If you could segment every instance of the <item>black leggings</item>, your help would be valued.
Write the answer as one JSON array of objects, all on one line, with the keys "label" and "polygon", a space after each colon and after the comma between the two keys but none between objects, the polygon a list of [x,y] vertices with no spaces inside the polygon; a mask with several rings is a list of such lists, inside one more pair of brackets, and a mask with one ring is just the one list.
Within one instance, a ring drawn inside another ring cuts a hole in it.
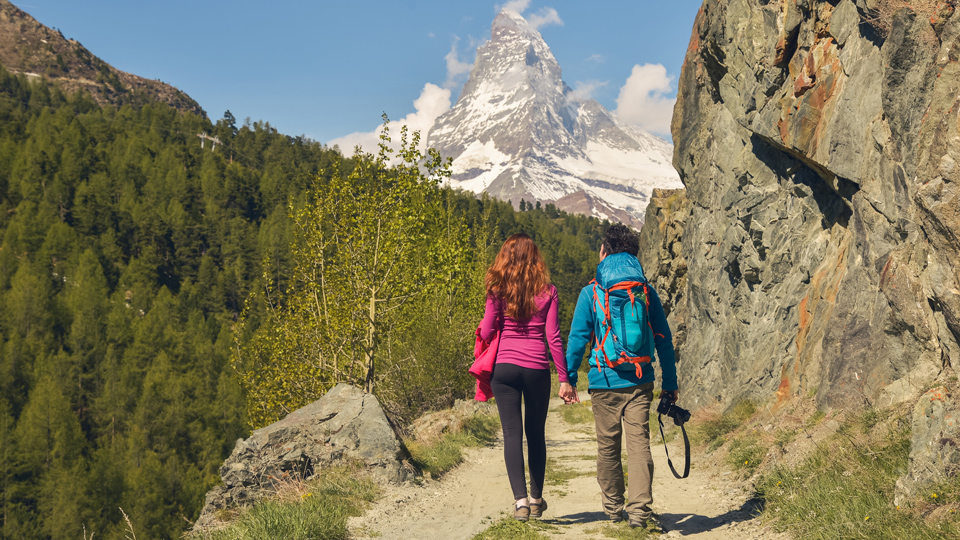
[{"label": "black leggings", "polygon": [[[491,383],[501,422],[504,440],[504,458],[511,487],[516,500],[527,497],[523,456],[523,435],[526,431],[530,476],[530,497],[541,498],[545,472],[546,456],[546,447],[544,430],[550,396],[551,378],[549,369],[530,369],[507,363],[494,365]],[[521,411],[521,395],[524,403],[526,423],[525,430]]]}]

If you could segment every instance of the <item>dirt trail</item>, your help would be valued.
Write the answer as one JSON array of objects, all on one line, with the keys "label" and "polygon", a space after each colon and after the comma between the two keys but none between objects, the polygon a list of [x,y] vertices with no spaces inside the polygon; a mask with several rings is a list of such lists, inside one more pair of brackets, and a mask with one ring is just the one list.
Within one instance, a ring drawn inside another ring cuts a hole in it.
[{"label": "dirt trail", "polygon": [[[366,515],[349,521],[352,538],[376,538],[382,540],[442,540],[469,539],[511,512],[511,494],[502,455],[502,444],[478,449],[467,449],[464,463],[438,481],[427,481],[421,486],[387,486],[385,495]],[[660,538],[784,540],[790,537],[772,531],[753,518],[754,508],[742,483],[734,481],[731,474],[695,460],[689,478],[682,480],[675,479],[668,468],[662,444],[653,447],[655,466],[653,507],[660,515],[667,532]],[[600,506],[599,488],[595,478],[596,443],[592,424],[569,424],[554,410],[563,403],[555,398],[546,425],[548,457],[556,468],[572,469],[583,475],[552,486],[548,477],[544,495],[550,506],[541,521],[550,525],[543,533],[552,538],[607,539],[602,529],[608,525]],[[682,448],[673,442],[670,449],[681,453]],[[674,455],[675,463],[683,459]]]}]

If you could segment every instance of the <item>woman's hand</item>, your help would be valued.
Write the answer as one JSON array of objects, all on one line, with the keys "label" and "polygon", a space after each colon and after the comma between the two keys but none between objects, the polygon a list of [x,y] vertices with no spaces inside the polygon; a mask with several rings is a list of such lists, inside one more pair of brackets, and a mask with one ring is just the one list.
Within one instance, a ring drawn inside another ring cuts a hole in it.
[{"label": "woman's hand", "polygon": [[576,388],[568,382],[562,382],[560,385],[559,396],[564,400],[565,404],[579,403],[578,394]]}]

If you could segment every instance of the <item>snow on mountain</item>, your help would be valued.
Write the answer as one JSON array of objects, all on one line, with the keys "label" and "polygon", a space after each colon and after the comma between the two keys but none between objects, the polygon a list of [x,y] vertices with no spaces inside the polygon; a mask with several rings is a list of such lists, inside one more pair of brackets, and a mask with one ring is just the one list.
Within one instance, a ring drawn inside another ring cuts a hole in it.
[{"label": "snow on mountain", "polygon": [[484,191],[495,197],[518,204],[520,200],[554,202],[561,209],[640,226],[651,191],[657,187],[683,187],[672,165],[672,144],[622,123],[595,100],[580,100],[562,80],[560,67],[541,35],[519,14],[503,11],[494,19],[490,40],[478,49],[476,62],[455,106],[438,118],[428,136],[428,145],[439,150],[444,157],[454,157],[451,185],[478,193]]}]

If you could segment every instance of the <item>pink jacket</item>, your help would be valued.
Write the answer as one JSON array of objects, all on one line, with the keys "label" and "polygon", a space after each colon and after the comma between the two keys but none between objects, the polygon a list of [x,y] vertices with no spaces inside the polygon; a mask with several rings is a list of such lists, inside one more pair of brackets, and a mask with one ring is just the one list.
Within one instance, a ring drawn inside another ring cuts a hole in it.
[{"label": "pink jacket", "polygon": [[490,342],[485,342],[480,336],[481,330],[478,326],[476,333],[475,352],[474,350],[475,361],[468,371],[477,378],[475,399],[479,401],[486,401],[493,397],[493,393],[490,384],[493,367],[496,360],[496,356],[499,346],[500,331],[496,331],[493,336]]}]

